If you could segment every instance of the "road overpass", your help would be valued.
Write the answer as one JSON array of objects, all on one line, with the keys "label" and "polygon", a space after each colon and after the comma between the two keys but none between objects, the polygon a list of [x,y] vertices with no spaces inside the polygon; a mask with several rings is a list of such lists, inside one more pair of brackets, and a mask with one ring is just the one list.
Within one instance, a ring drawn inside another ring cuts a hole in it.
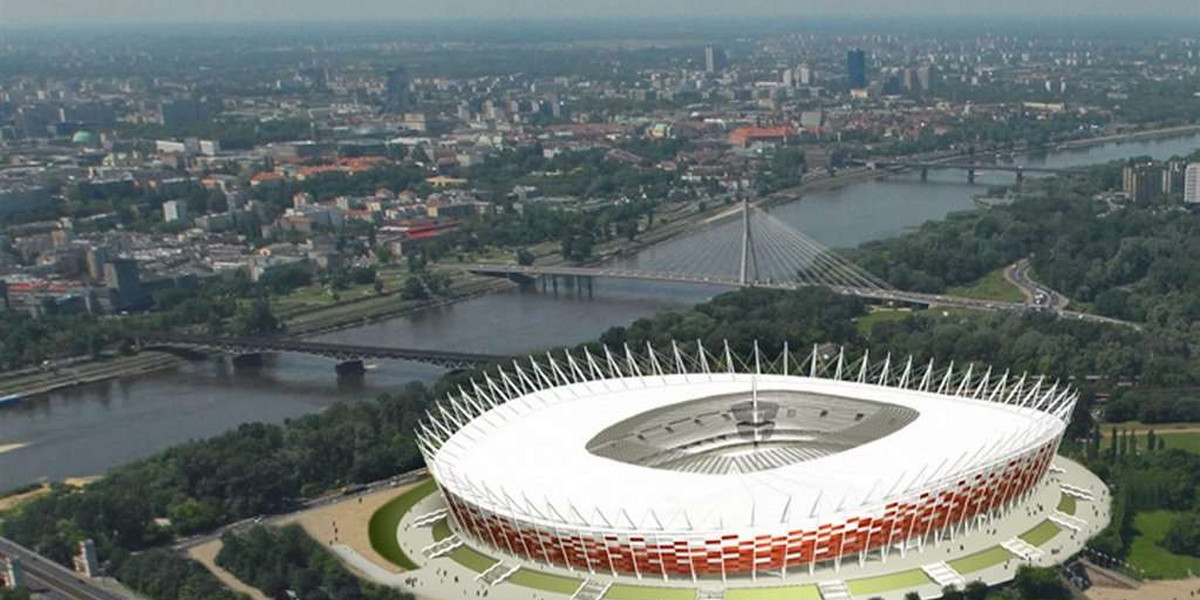
[{"label": "road overpass", "polygon": [[260,336],[250,337],[232,337],[205,335],[165,333],[141,333],[128,336],[140,348],[152,347],[204,351],[212,351],[241,356],[269,353],[287,353],[313,355],[337,361],[339,372],[362,371],[362,361],[371,359],[396,360],[428,364],[451,369],[463,369],[493,362],[505,358],[497,355],[421,349],[355,345],[309,341],[283,337]]}]

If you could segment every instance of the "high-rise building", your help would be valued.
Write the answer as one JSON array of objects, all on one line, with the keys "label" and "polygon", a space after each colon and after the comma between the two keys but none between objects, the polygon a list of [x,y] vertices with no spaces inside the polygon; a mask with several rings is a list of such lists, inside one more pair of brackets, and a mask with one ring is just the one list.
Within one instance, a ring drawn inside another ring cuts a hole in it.
[{"label": "high-rise building", "polygon": [[401,113],[410,108],[410,97],[411,81],[407,71],[402,65],[388,71],[385,87],[384,112],[395,113]]},{"label": "high-rise building", "polygon": [[802,63],[797,69],[798,80],[800,85],[805,86],[812,85],[814,77],[812,67],[807,63]]},{"label": "high-rise building", "polygon": [[866,62],[865,52],[861,49],[856,48],[847,52],[847,81],[850,88],[855,89],[861,89],[867,87]]},{"label": "high-rise building", "polygon": [[782,83],[784,87],[789,89],[794,87],[794,72],[790,69],[784,69],[782,73]]},{"label": "high-rise building", "polygon": [[105,279],[104,265],[110,260],[110,255],[107,248],[100,246],[93,246],[88,249],[86,255],[86,261],[89,278],[98,281]]},{"label": "high-rise building", "polygon": [[922,92],[927,94],[933,92],[934,80],[934,75],[932,66],[928,65],[923,65],[917,68],[917,79]]},{"label": "high-rise building", "polygon": [[1190,163],[1185,170],[1184,199],[1185,203],[1200,205],[1200,163]]},{"label": "high-rise building", "polygon": [[705,70],[710,73],[714,73],[724,69],[726,62],[726,56],[724,51],[711,45],[705,46]]},{"label": "high-rise building", "polygon": [[1160,166],[1153,163],[1146,163],[1125,166],[1122,175],[1124,193],[1129,200],[1137,203],[1148,202],[1157,198],[1163,194],[1162,183],[1162,170]]},{"label": "high-rise building", "polygon": [[1185,182],[1185,170],[1188,164],[1178,161],[1173,161],[1165,164],[1162,173],[1162,193],[1171,196],[1177,196],[1183,193]]}]

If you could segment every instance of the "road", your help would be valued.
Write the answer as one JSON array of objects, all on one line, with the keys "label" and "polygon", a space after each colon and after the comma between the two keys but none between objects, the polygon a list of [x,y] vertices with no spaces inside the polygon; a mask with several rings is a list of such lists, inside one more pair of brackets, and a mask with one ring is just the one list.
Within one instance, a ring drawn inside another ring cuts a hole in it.
[{"label": "road", "polygon": [[0,555],[7,557],[14,557],[20,558],[25,587],[39,593],[44,597],[71,600],[138,600],[135,596],[117,593],[101,587],[84,577],[5,538],[0,538]]},{"label": "road", "polygon": [[1036,307],[1049,308],[1057,312],[1062,311],[1069,305],[1070,299],[1054,290],[1034,280],[1031,276],[1031,265],[1029,259],[1025,258],[1018,261],[1004,270],[1004,275],[1007,281],[1018,287],[1026,297],[1029,304]]}]

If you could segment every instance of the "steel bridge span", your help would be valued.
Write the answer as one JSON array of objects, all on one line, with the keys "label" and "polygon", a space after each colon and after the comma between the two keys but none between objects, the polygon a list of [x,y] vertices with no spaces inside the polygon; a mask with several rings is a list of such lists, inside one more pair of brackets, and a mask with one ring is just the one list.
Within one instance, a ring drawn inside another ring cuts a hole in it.
[{"label": "steel bridge span", "polygon": [[337,361],[339,372],[362,371],[364,359],[398,360],[433,365],[450,369],[464,369],[501,360],[506,357],[494,355],[405,348],[353,345],[310,341],[281,337],[234,337],[163,333],[131,334],[131,339],[140,347],[154,347],[206,351],[214,351],[237,356],[258,355],[266,353],[287,353],[313,355]]}]

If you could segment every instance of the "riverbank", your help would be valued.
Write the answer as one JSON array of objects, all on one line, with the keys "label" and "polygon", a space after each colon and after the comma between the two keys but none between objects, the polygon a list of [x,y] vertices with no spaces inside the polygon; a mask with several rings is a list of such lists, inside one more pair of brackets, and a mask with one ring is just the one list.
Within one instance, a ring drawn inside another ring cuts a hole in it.
[{"label": "riverbank", "polygon": [[1139,130],[1064,142],[1053,147],[1057,150],[1061,149],[1082,148],[1109,143],[1133,141],[1140,139],[1149,139],[1180,136],[1200,132],[1200,124],[1178,126],[1153,129]]},{"label": "riverbank", "polygon": [[167,353],[155,351],[146,351],[130,356],[113,356],[78,362],[68,367],[58,367],[42,371],[30,372],[23,372],[14,376],[0,378],[0,397],[12,395],[21,399],[57,390],[119,377],[147,373],[177,366],[183,363],[184,359]]}]

